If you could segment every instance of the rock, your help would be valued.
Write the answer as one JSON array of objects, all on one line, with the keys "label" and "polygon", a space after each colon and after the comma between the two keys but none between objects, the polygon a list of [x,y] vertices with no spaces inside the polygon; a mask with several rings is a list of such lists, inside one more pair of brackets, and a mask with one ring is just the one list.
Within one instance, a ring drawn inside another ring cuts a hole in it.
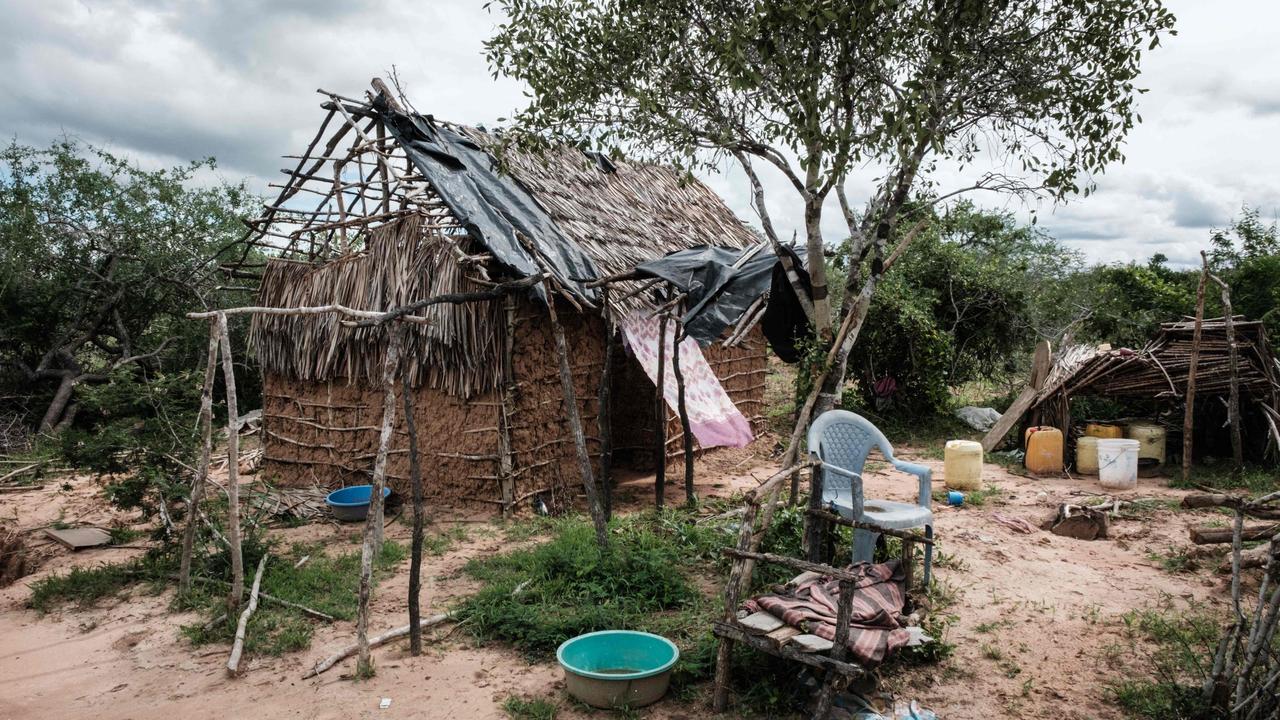
[{"label": "rock", "polygon": [[1058,515],[1050,529],[1053,534],[1077,539],[1091,541],[1097,539],[1107,539],[1109,527],[1109,517],[1106,513],[1081,506],[1071,505],[1062,505],[1059,509]]}]

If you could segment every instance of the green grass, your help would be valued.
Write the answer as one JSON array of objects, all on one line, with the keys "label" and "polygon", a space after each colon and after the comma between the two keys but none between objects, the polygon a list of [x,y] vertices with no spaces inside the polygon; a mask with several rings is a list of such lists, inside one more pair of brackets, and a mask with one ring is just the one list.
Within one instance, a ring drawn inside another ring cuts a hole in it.
[{"label": "green grass", "polygon": [[1130,679],[1117,682],[1107,688],[1111,701],[1118,705],[1128,717],[1157,719],[1184,718],[1209,718],[1215,716],[1201,703],[1199,692],[1201,682],[1210,670],[1220,631],[1219,617],[1197,605],[1184,610],[1173,609],[1169,598],[1157,606],[1129,612],[1122,617],[1125,637],[1129,643],[1128,656],[1145,655],[1148,659],[1149,677],[1134,677],[1134,667],[1125,667]]},{"label": "green grass", "polygon": [[[330,556],[325,554],[322,545],[294,545],[288,552],[274,553],[268,560],[262,582],[262,592],[346,620],[354,619],[357,610],[360,555],[359,549]],[[294,610],[264,601],[250,620],[246,637],[246,651],[254,654],[277,655],[309,648],[314,627],[311,621]],[[230,641],[233,637],[237,618],[225,618],[222,622],[212,623],[207,622],[183,626],[182,632],[195,645]],[[215,618],[222,614],[224,594],[221,587],[197,586],[186,600],[187,607],[204,608],[206,617]],[[406,547],[387,540],[374,564],[374,583],[381,582],[407,555]],[[251,565],[246,556],[245,567],[256,567],[256,557]],[[309,556],[308,561],[297,567],[298,560]]]},{"label": "green grass", "polygon": [[32,585],[27,605],[43,614],[69,604],[81,609],[91,607],[106,599],[117,597],[133,585],[147,581],[155,590],[176,566],[170,557],[150,552],[142,557],[123,563],[103,565],[90,568],[74,568],[67,573],[51,575],[36,581]]},{"label": "green grass", "polygon": [[[988,484],[978,490],[964,491],[964,503],[960,506],[961,510],[966,506],[981,507],[1003,495],[1004,491],[1000,486]],[[932,494],[933,501],[943,504],[948,502],[948,490],[935,490]]]},{"label": "green grass", "polygon": [[1198,568],[1199,563],[1187,553],[1186,548],[1167,547],[1164,552],[1149,552],[1146,557],[1167,572],[1176,574],[1190,572]]},{"label": "green grass", "polygon": [[1209,488],[1227,490],[1245,490],[1254,495],[1259,495],[1280,490],[1280,473],[1273,468],[1249,466],[1237,471],[1228,459],[1193,466],[1188,482],[1182,481],[1180,472],[1172,472],[1169,486],[1188,489]]},{"label": "green grass", "polygon": [[511,720],[555,720],[559,710],[558,705],[546,699],[540,698],[527,699],[516,696],[510,696],[503,702],[503,710]]}]

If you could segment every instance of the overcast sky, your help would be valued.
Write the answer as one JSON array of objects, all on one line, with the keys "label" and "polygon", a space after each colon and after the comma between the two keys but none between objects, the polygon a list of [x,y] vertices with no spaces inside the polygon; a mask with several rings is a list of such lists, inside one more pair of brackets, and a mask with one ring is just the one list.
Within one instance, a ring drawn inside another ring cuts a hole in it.
[{"label": "overcast sky", "polygon": [[[258,192],[282,164],[278,156],[302,150],[322,116],[316,87],[358,96],[371,78],[396,66],[417,109],[460,123],[493,125],[523,103],[522,88],[512,81],[492,79],[481,45],[496,23],[479,0],[0,0],[0,136],[40,145],[63,133],[106,146],[149,166],[214,155],[225,179],[247,178]],[[1280,213],[1280,44],[1274,35],[1280,8],[1267,0],[1168,0],[1178,19],[1178,35],[1146,58],[1141,84],[1151,90],[1139,104],[1144,121],[1129,137],[1127,162],[1098,179],[1098,193],[1061,207],[1039,207],[1040,224],[1097,263],[1145,258],[1158,251],[1181,263],[1193,261],[1212,227],[1224,226],[1244,203],[1259,208],[1268,220]],[[742,176],[733,172],[704,178],[748,221],[755,222]],[[776,223],[789,232],[801,225],[800,211],[777,178],[771,178],[770,208]],[[1027,215],[1027,208],[987,195],[974,200]],[[838,212],[826,213],[831,239],[840,237]]]}]

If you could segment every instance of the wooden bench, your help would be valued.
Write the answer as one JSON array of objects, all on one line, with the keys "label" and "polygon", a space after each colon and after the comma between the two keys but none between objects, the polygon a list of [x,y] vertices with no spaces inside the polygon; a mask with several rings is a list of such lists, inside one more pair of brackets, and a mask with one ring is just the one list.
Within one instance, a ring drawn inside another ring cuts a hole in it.
[{"label": "wooden bench", "polygon": [[[850,681],[866,673],[864,666],[846,659],[854,593],[859,576],[844,569],[821,563],[758,551],[780,501],[779,492],[785,481],[797,473],[817,465],[818,461],[809,461],[781,470],[745,496],[745,505],[737,546],[723,550],[733,560],[724,593],[725,607],[723,619],[713,624],[712,633],[719,638],[714,684],[713,703],[717,713],[727,708],[730,677],[730,661],[734,643],[741,643],[759,651],[808,666],[823,673],[822,685],[813,715],[814,719],[826,719],[837,692],[845,689]],[[825,641],[777,621],[776,626],[758,613],[742,618],[737,616],[744,594],[749,591],[755,567],[758,562],[780,565],[802,573],[813,573],[837,579],[840,590],[834,641]],[[922,534],[882,528],[869,523],[854,522],[819,509],[807,510],[808,522],[820,522],[868,529],[902,539],[909,586],[912,546],[916,543],[931,544]]]}]

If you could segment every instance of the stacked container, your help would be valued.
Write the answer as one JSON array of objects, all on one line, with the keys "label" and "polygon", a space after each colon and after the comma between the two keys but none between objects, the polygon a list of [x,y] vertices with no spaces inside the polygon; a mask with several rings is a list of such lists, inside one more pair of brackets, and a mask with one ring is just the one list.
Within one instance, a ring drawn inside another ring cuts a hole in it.
[{"label": "stacked container", "polygon": [[1098,473],[1098,437],[1086,435],[1078,438],[1076,444],[1076,452],[1075,469],[1078,474],[1094,475]]}]

